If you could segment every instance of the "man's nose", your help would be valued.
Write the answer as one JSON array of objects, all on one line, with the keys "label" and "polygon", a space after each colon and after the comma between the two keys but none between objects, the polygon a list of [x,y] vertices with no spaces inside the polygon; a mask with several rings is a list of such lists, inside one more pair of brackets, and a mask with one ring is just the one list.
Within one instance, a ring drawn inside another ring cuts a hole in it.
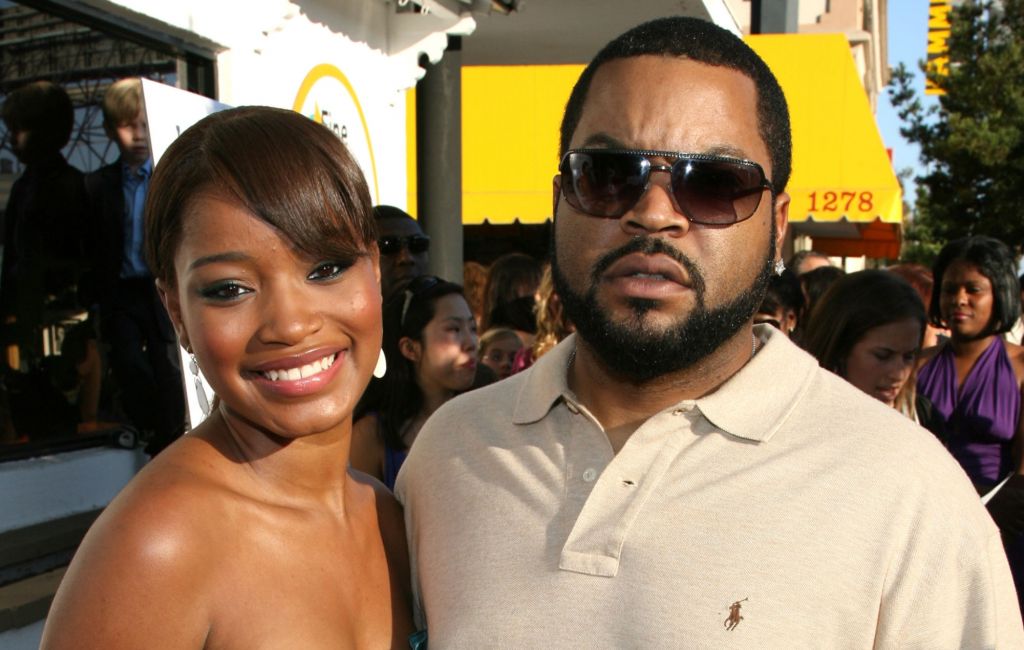
[{"label": "man's nose", "polygon": [[645,191],[635,205],[620,218],[623,229],[631,235],[664,233],[674,236],[681,236],[689,230],[690,223],[687,217],[680,212],[673,199],[670,183],[671,174],[668,169],[652,169]]}]

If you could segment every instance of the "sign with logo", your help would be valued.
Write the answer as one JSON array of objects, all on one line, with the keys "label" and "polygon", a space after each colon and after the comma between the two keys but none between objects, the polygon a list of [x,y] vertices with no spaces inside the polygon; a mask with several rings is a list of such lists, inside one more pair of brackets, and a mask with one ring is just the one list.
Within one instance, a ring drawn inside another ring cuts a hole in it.
[{"label": "sign with logo", "polygon": [[333,65],[324,63],[313,67],[302,82],[293,105],[294,110],[328,127],[341,139],[362,169],[368,185],[374,204],[380,203],[380,193],[374,152],[365,114],[353,87],[342,71]]}]

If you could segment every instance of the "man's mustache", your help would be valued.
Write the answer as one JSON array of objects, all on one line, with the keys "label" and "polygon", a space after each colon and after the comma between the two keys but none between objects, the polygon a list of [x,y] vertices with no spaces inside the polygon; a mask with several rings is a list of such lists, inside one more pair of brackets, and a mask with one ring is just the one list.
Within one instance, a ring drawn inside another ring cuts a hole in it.
[{"label": "man's mustache", "polygon": [[698,267],[692,260],[661,238],[639,235],[632,238],[628,243],[601,256],[594,265],[591,275],[591,285],[597,285],[606,271],[618,260],[630,254],[639,253],[647,255],[662,254],[668,256],[686,269],[690,279],[691,286],[699,300],[703,298],[705,289],[705,284],[703,276]]}]

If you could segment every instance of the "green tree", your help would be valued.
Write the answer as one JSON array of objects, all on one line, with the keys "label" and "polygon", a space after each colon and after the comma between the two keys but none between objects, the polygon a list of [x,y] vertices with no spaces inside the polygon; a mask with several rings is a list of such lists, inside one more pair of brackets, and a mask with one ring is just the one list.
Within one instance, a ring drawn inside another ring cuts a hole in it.
[{"label": "green tree", "polygon": [[967,2],[951,11],[948,73],[945,77],[926,70],[927,75],[946,93],[939,97],[938,105],[926,110],[911,86],[912,74],[902,63],[895,69],[888,93],[903,122],[901,135],[920,146],[925,173],[917,178],[915,220],[906,237],[915,256],[923,256],[946,241],[971,234],[983,234],[998,237],[1019,250],[1024,242],[1024,0],[1003,0],[999,2]]}]

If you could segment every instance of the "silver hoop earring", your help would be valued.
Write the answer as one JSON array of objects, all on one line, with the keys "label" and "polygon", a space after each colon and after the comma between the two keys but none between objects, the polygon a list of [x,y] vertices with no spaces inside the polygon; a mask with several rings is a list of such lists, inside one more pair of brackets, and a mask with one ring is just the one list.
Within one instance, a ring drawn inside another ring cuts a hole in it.
[{"label": "silver hoop earring", "polygon": [[379,355],[376,365],[373,371],[373,376],[379,379],[383,378],[385,376],[387,369],[386,357],[383,349],[381,349]]}]

